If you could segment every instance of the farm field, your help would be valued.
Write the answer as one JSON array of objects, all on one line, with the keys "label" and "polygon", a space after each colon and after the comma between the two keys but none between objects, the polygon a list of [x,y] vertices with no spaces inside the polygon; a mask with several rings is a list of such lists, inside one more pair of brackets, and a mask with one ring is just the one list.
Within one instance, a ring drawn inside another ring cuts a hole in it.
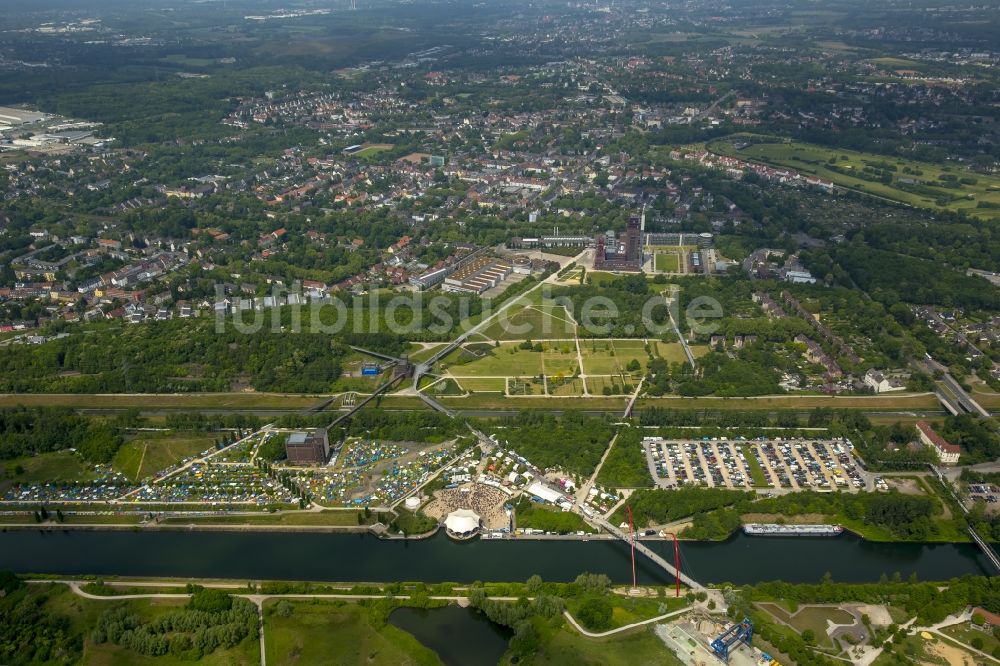
[{"label": "farm field", "polygon": [[[984,219],[1000,219],[1000,178],[979,174],[960,168],[842,149],[834,150],[811,144],[747,135],[736,135],[708,143],[707,149],[717,154],[727,155],[779,167],[787,167],[806,174],[815,175],[841,186],[914,206],[935,209],[961,210]],[[866,168],[889,172],[892,180],[883,183],[871,170],[863,179],[862,174]],[[767,140],[771,143],[758,142],[739,148],[734,143]],[[996,208],[978,208],[980,201]]]}]

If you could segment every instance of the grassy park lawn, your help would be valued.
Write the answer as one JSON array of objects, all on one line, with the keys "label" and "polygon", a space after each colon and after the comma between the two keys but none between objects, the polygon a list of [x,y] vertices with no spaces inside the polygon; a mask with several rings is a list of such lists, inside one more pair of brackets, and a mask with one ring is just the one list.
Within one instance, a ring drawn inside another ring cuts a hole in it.
[{"label": "grassy park lawn", "polygon": [[680,257],[678,253],[672,252],[660,252],[655,255],[655,270],[670,273],[678,273],[680,270]]},{"label": "grassy park lawn", "polygon": [[502,393],[505,389],[505,382],[504,378],[474,378],[471,377],[458,380],[459,384],[465,391],[474,392],[493,392]]},{"label": "grassy park lawn", "polygon": [[516,343],[504,343],[499,347],[494,349],[484,357],[458,364],[452,364],[452,359],[457,357],[457,352],[447,357],[447,369],[454,377],[509,376],[536,376],[543,372],[543,353],[518,349]]},{"label": "grassy park lawn", "polygon": [[777,619],[791,627],[800,633],[806,630],[812,630],[818,643],[822,645],[831,645],[827,632],[828,620],[836,624],[852,625],[856,622],[855,617],[843,609],[827,606],[803,606],[795,613],[790,613],[784,608],[776,604],[762,603],[758,605]]},{"label": "grassy park lawn", "polygon": [[[642,621],[684,608],[688,603],[685,598],[665,597],[661,598],[655,597],[636,598],[613,594],[607,597],[612,604],[613,612],[609,629],[617,628]],[[570,600],[567,609],[575,618],[578,605],[583,602],[583,597]]]},{"label": "grassy park lawn", "polygon": [[366,609],[357,605],[338,601],[288,601],[293,613],[284,618],[274,609],[279,602],[269,601],[265,606],[265,632],[266,660],[269,665],[312,664],[368,664],[373,666],[432,665],[441,663],[435,653],[422,645],[411,635],[391,625],[376,629],[369,621]]},{"label": "grassy park lawn", "polygon": [[483,332],[488,338],[499,340],[515,340],[519,341],[527,339],[538,340],[571,338],[575,336],[576,328],[563,306],[549,303],[544,304],[516,305],[495,319]]},{"label": "grassy park lawn", "polygon": [[[728,139],[711,142],[708,147],[712,152],[734,156],[771,165],[789,167],[805,174],[815,175],[845,187],[916,206],[935,209],[962,210],[980,218],[991,219],[1000,218],[1000,209],[977,209],[978,201],[1000,206],[1000,178],[975,173],[963,169],[848,150],[826,148],[811,144],[793,141],[782,141],[771,143],[754,143],[739,150],[732,142],[749,141],[766,138],[747,135],[736,135]],[[874,166],[887,163],[895,168],[891,183],[867,180],[858,176],[866,166]],[[959,185],[955,188],[945,187],[941,176],[971,179],[975,181]],[[940,197],[948,201],[943,207],[938,204]],[[909,184],[901,179],[912,180]]]},{"label": "grassy park lawn", "polygon": [[973,628],[970,622],[963,623],[942,628],[941,632],[947,635],[965,645],[970,645],[974,638],[978,638],[984,643],[981,651],[991,654],[1000,647],[1000,641],[990,633],[984,632]]},{"label": "grassy park lawn", "polygon": [[542,352],[543,372],[550,377],[560,374],[567,377],[573,375],[579,368],[578,360],[574,346],[572,352],[564,352],[560,350],[555,350]]},{"label": "grassy park lawn", "polygon": [[645,349],[645,344],[640,340],[591,340],[581,342],[581,351],[583,355],[585,373],[603,375],[617,374],[621,372],[626,372],[625,368],[632,360],[637,360],[644,369],[649,357]]},{"label": "grassy park lawn", "polygon": [[143,433],[135,438],[125,443],[117,453],[112,464],[115,469],[133,480],[141,480],[184,459],[212,448],[217,438],[205,433]]},{"label": "grassy park lawn", "polygon": [[424,347],[419,344],[411,343],[408,355],[409,360],[416,362],[421,362],[430,358],[440,349],[447,345],[443,344],[437,344]]}]

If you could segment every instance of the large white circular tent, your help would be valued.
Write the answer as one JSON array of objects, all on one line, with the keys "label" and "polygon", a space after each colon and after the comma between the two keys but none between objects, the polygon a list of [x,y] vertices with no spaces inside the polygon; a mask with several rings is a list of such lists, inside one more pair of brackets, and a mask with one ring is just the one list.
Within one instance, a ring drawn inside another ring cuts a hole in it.
[{"label": "large white circular tent", "polygon": [[447,515],[444,522],[448,536],[457,539],[467,539],[473,537],[478,533],[480,526],[480,516],[474,511],[467,509],[459,509],[452,512]]}]

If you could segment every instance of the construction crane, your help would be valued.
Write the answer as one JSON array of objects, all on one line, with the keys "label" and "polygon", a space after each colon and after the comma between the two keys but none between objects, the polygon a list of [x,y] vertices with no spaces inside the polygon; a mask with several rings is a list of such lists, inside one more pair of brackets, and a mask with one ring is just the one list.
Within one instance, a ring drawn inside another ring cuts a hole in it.
[{"label": "construction crane", "polygon": [[744,643],[748,646],[751,645],[753,630],[753,624],[748,618],[744,618],[742,622],[732,625],[716,638],[711,644],[711,648],[716,655],[723,661],[728,664],[729,660],[730,649],[737,645],[738,648],[738,643]]}]

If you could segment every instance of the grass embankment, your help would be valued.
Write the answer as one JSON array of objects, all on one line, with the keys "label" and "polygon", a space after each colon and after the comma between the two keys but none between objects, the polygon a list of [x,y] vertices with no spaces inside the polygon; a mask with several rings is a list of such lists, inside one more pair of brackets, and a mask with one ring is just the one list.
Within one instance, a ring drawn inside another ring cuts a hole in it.
[{"label": "grass embankment", "polygon": [[745,463],[752,480],[754,488],[766,488],[770,487],[765,474],[754,454],[754,449],[752,445],[744,444],[740,446],[745,458]]}]

